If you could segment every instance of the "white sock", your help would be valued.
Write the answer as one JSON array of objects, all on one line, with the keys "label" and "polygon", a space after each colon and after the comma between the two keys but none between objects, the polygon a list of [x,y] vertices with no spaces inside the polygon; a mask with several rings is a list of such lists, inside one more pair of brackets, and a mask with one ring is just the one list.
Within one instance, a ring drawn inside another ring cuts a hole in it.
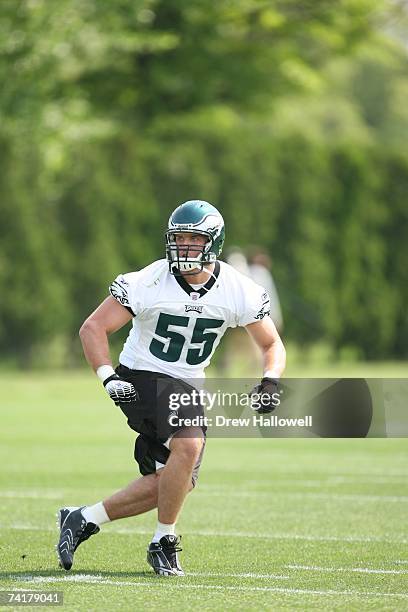
[{"label": "white sock", "polygon": [[171,524],[166,524],[159,522],[158,521],[156,531],[152,539],[153,544],[154,543],[158,543],[163,536],[168,535],[175,535],[175,523]]},{"label": "white sock", "polygon": [[102,501],[92,506],[87,506],[83,511],[82,509],[82,514],[87,522],[93,523],[99,526],[105,523],[110,522],[110,519],[106,512],[106,511]]}]

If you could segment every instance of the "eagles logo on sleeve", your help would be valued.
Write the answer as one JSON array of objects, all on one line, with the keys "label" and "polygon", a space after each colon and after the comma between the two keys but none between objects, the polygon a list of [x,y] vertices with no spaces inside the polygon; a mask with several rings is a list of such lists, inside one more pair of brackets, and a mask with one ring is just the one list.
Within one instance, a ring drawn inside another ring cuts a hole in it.
[{"label": "eagles logo on sleeve", "polygon": [[270,315],[270,301],[269,296],[267,292],[264,292],[261,298],[262,300],[262,305],[259,311],[255,316],[254,318],[258,320],[262,319],[266,316]]},{"label": "eagles logo on sleeve", "polygon": [[128,308],[130,308],[129,297],[129,283],[125,280],[123,276],[118,276],[112,283],[109,288],[110,293],[119,303]]}]

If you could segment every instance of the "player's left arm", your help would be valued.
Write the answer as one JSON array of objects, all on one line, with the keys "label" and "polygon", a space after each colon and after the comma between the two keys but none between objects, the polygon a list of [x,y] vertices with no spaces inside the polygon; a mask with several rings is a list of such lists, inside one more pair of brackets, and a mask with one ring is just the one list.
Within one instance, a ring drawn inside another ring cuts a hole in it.
[{"label": "player's left arm", "polygon": [[257,395],[261,403],[256,409],[257,413],[264,414],[272,412],[277,406],[275,394],[278,392],[278,381],[284,371],[286,362],[286,352],[281,339],[272,320],[269,316],[266,316],[259,321],[250,324],[245,327],[250,336],[252,337],[261,350],[263,355],[263,366],[264,370],[263,377],[260,384],[256,385],[249,395]]},{"label": "player's left arm", "polygon": [[286,353],[284,345],[272,320],[269,316],[265,316],[264,318],[256,322],[248,324],[245,328],[248,333],[253,339],[262,352],[263,360],[263,378],[279,379],[284,371],[286,363]]}]

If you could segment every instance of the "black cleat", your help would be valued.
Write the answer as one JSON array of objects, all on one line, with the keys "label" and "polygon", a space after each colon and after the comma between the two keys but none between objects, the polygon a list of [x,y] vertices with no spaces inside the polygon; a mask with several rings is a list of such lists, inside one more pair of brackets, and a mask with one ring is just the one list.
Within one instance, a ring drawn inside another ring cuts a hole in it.
[{"label": "black cleat", "polygon": [[177,553],[182,550],[179,546],[181,537],[180,539],[173,535],[166,535],[161,538],[159,543],[150,543],[147,553],[147,561],[158,575],[167,576],[175,575],[178,576],[184,576],[184,572],[180,566]]},{"label": "black cleat", "polygon": [[80,544],[86,540],[92,535],[98,533],[100,530],[99,526],[91,522],[87,523],[81,512],[85,506],[78,508],[70,508],[66,507],[59,510],[57,514],[57,525],[60,530],[60,538],[56,548],[61,567],[67,571],[71,569],[73,562],[74,553]]}]

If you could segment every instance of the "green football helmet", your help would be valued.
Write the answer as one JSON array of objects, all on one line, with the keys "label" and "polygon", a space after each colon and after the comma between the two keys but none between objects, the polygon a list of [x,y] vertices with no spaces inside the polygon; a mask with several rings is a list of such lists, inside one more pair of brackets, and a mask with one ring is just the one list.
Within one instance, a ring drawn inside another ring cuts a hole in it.
[{"label": "green football helmet", "polygon": [[[169,269],[172,274],[180,274],[180,272],[186,272],[190,274],[196,274],[203,270],[204,265],[214,262],[221,253],[225,237],[225,230],[223,218],[217,209],[208,202],[200,200],[190,200],[177,207],[169,218],[168,229],[165,234],[166,242],[166,257],[169,264]],[[193,245],[177,245],[176,236],[182,233],[201,234],[207,239],[203,246]]]}]

